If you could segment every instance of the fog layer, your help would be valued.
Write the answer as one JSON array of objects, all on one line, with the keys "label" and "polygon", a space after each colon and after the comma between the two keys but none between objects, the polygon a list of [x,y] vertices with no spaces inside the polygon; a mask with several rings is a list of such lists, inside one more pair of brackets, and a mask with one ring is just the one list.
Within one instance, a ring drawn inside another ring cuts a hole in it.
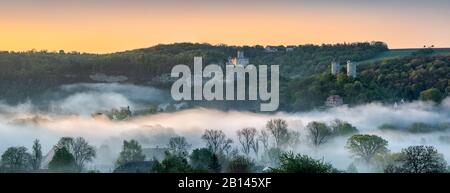
[{"label": "fog layer", "polygon": [[49,93],[42,99],[38,101],[32,99],[17,105],[10,105],[0,102],[0,152],[11,146],[24,146],[30,148],[34,139],[39,138],[42,144],[44,153],[50,150],[60,137],[67,136],[81,136],[97,147],[106,144],[111,148],[112,155],[107,159],[99,157],[96,163],[103,163],[114,158],[120,150],[123,139],[137,139],[146,147],[164,146],[170,137],[178,135],[185,136],[194,147],[199,147],[204,145],[200,138],[202,133],[205,129],[222,129],[234,142],[235,148],[239,145],[236,139],[236,130],[246,127],[254,127],[258,129],[264,129],[267,121],[274,118],[281,118],[287,121],[290,129],[300,132],[300,144],[292,150],[300,153],[304,153],[317,158],[322,158],[334,164],[336,168],[344,169],[353,161],[345,147],[346,137],[338,138],[331,141],[318,150],[313,150],[307,143],[304,126],[311,121],[320,121],[329,122],[335,119],[347,121],[358,128],[361,133],[371,133],[379,135],[389,141],[389,150],[398,151],[410,145],[424,144],[435,146],[450,162],[450,143],[438,139],[443,136],[450,136],[450,132],[437,132],[422,134],[414,134],[396,131],[384,131],[377,129],[381,125],[387,123],[402,125],[407,125],[416,122],[435,124],[446,122],[450,122],[450,98],[445,99],[440,105],[422,102],[413,102],[401,104],[397,106],[373,103],[352,107],[345,106],[324,110],[299,113],[288,113],[280,112],[271,114],[231,111],[224,112],[218,110],[198,108],[184,110],[171,113],[160,113],[152,115],[136,116],[123,121],[110,120],[104,117],[91,117],[92,113],[128,106],[133,110],[139,110],[147,108],[149,103],[160,104],[170,102],[170,97],[167,92],[153,88],[130,85],[114,84],[76,84],[63,86]]}]

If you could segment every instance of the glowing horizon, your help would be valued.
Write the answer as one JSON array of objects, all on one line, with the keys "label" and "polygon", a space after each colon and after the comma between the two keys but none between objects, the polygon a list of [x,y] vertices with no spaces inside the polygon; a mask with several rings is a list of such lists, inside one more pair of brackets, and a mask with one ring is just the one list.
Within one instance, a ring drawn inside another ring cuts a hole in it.
[{"label": "glowing horizon", "polygon": [[376,2],[349,0],[315,2],[310,0],[298,1],[285,0],[281,1],[245,1],[244,3],[232,0],[227,2],[196,0],[190,2],[175,0],[164,2],[156,2],[137,0],[125,2],[114,0],[82,1],[84,2],[70,1],[61,2],[49,0],[36,2],[29,0],[19,0],[12,2],[0,2],[0,50],[13,51],[22,51],[34,49],[54,51],[61,50],[94,53],[106,53],[148,47],[159,44],[183,42],[237,45],[289,45],[378,41],[386,42],[390,48],[414,48],[430,45],[437,47],[450,47],[450,14],[446,12],[450,7],[450,2],[441,0],[426,2],[416,0],[406,1],[398,0],[393,3],[383,0]]}]

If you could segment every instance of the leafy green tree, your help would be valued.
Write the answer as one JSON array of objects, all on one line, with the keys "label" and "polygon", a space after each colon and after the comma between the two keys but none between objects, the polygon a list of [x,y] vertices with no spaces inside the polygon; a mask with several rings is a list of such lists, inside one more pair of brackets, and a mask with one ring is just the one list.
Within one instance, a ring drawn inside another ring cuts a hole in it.
[{"label": "leafy green tree", "polygon": [[222,169],[222,167],[218,157],[216,154],[213,154],[211,158],[211,160],[208,166],[208,168],[212,171],[216,173],[220,173]]},{"label": "leafy green tree", "polygon": [[164,161],[163,159],[161,163],[155,160],[155,164],[153,168],[153,172],[160,173],[185,173],[192,172],[193,170],[191,166],[188,163],[187,159],[183,156],[168,153],[167,151],[166,154]]},{"label": "leafy green tree", "polygon": [[325,123],[313,121],[313,122],[308,123],[308,125],[306,126],[311,143],[316,147],[317,147],[327,142],[332,135],[332,131]]},{"label": "leafy green tree", "polygon": [[25,172],[29,170],[31,166],[30,162],[31,160],[31,155],[27,152],[27,148],[23,147],[10,147],[2,154],[1,159],[2,166],[6,171],[11,172]]},{"label": "leafy green tree", "polygon": [[442,94],[439,90],[435,88],[431,88],[421,92],[419,98],[420,100],[425,101],[433,101],[437,103],[439,103],[442,99]]},{"label": "leafy green tree", "polygon": [[408,173],[445,173],[447,170],[447,163],[444,158],[442,154],[438,153],[438,151],[432,146],[425,146],[419,145],[421,146],[411,146],[402,150],[399,158],[397,161],[397,168],[395,171],[399,172]]},{"label": "leafy green tree", "polygon": [[226,170],[229,173],[249,173],[254,172],[255,168],[255,164],[253,161],[246,157],[242,156],[238,156],[234,157],[228,162]]},{"label": "leafy green tree", "polygon": [[116,165],[119,166],[129,162],[145,161],[145,156],[142,152],[142,148],[141,145],[135,140],[133,139],[129,141],[125,140],[124,139],[122,151],[120,153],[119,157],[116,162]]},{"label": "leafy green tree", "polygon": [[280,148],[284,146],[289,140],[289,135],[288,126],[285,120],[281,119],[271,119],[273,120],[269,120],[266,125],[267,130],[271,133],[274,138],[276,147]]},{"label": "leafy green tree", "polygon": [[284,153],[279,157],[280,161],[280,166],[276,168],[271,168],[271,172],[276,173],[331,173],[338,172],[338,170],[334,168],[331,164],[327,163],[322,160],[316,160],[306,155],[297,154],[295,155],[291,152],[289,153]]},{"label": "leafy green tree", "polygon": [[351,135],[357,133],[358,133],[358,129],[349,123],[348,122],[337,119],[331,123],[331,126],[333,134],[333,135],[340,136],[344,136]]},{"label": "leafy green tree", "polygon": [[56,146],[58,148],[64,148],[72,154],[75,160],[78,171],[82,171],[86,162],[90,162],[95,158],[96,154],[95,148],[88,143],[84,138],[80,137],[75,138],[75,139],[71,137],[62,137],[58,142]]},{"label": "leafy green tree", "polygon": [[42,148],[40,143],[38,139],[34,140],[32,149],[31,160],[31,165],[33,170],[37,170],[40,169],[41,164],[43,156],[42,155]]},{"label": "leafy green tree", "polygon": [[380,154],[386,153],[389,151],[387,147],[388,143],[389,142],[380,137],[375,135],[358,134],[352,136],[347,140],[347,144],[346,148],[357,157],[362,159],[368,163],[372,160],[373,157]]},{"label": "leafy green tree", "polygon": [[55,172],[74,172],[78,171],[76,164],[75,159],[71,153],[65,148],[67,147],[57,147],[56,149],[55,147],[55,152],[53,157],[51,161],[49,162],[48,167],[49,170]]},{"label": "leafy green tree", "polygon": [[207,170],[209,169],[209,165],[212,161],[213,156],[214,154],[207,148],[201,148],[199,149],[194,149],[190,155],[189,157],[190,163],[190,164],[194,169],[199,170]]},{"label": "leafy green tree", "polygon": [[280,163],[280,159],[279,159],[282,154],[285,153],[279,148],[274,147],[270,148],[267,152],[267,156],[268,160],[271,165],[279,165]]}]

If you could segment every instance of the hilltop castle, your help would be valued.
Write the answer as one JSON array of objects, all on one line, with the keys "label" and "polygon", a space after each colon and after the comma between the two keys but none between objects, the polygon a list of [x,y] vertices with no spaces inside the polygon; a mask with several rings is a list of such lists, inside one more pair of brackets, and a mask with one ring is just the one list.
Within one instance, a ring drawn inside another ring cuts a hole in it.
[{"label": "hilltop castle", "polygon": [[[347,76],[350,77],[356,78],[357,74],[356,69],[356,63],[352,62],[349,59],[347,62],[347,67],[346,65],[347,71]],[[337,62],[336,61],[332,61],[331,66],[331,74],[333,75],[337,75],[339,73],[340,69],[340,64]]]}]

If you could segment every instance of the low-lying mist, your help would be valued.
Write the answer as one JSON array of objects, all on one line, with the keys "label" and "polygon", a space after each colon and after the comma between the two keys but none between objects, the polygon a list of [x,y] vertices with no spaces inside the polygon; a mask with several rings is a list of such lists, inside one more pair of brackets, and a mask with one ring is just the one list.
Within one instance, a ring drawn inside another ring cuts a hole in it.
[{"label": "low-lying mist", "polygon": [[205,146],[200,136],[205,129],[222,129],[234,142],[234,147],[240,148],[236,135],[236,131],[245,127],[254,127],[258,129],[264,129],[268,120],[275,118],[281,118],[286,120],[290,129],[300,133],[300,143],[293,151],[306,154],[330,162],[339,169],[345,169],[353,161],[345,147],[346,137],[335,138],[316,150],[310,146],[306,138],[307,134],[304,127],[311,121],[319,121],[330,122],[336,119],[347,121],[356,127],[362,133],[369,133],[378,135],[389,141],[389,150],[398,151],[411,145],[433,145],[443,154],[446,160],[450,162],[450,142],[439,140],[444,136],[450,136],[450,132],[445,131],[425,133],[412,133],[388,130],[378,130],[379,126],[386,123],[405,126],[417,122],[436,124],[450,121],[450,98],[445,99],[440,105],[417,101],[396,105],[385,105],[378,103],[373,103],[350,107],[345,106],[323,110],[298,113],[287,113],[281,112],[269,114],[235,111],[224,111],[209,109],[197,108],[168,113],[159,113],[151,115],[136,116],[126,120],[120,121],[111,120],[105,117],[91,117],[92,113],[130,106],[131,110],[147,108],[147,103],[165,103],[170,102],[170,95],[165,91],[148,87],[120,84],[76,84],[63,86],[49,93],[38,101],[32,99],[17,105],[11,105],[0,103],[0,152],[11,146],[23,146],[30,148],[34,139],[40,139],[45,155],[62,136],[84,137],[92,144],[98,147],[104,144],[109,146],[111,153],[106,156],[101,153],[91,167],[95,168],[95,164],[112,164],[117,156],[124,139],[136,139],[145,147],[165,146],[168,142],[169,138],[175,136],[183,136],[195,147]]}]

